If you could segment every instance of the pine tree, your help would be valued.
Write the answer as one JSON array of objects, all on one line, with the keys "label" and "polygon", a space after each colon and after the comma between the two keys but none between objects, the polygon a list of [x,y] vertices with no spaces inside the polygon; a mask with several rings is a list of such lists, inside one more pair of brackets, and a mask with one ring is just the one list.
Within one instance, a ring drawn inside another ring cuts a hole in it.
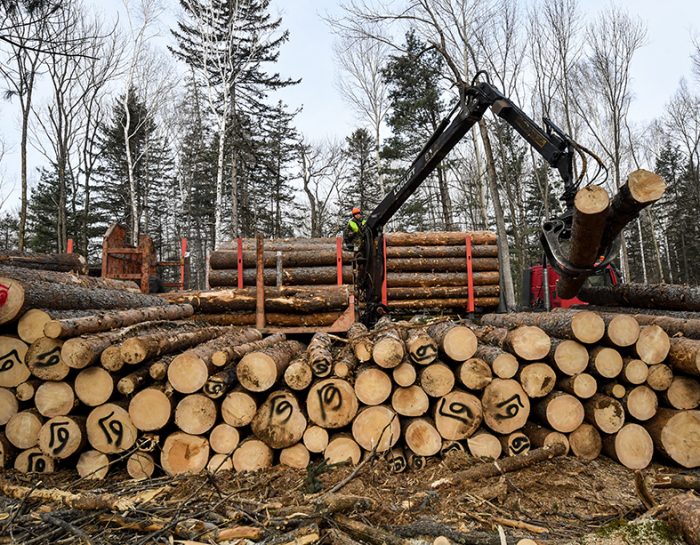
[{"label": "pine tree", "polygon": [[[406,34],[405,53],[399,56],[393,56],[383,72],[389,91],[388,95],[391,109],[387,122],[392,131],[392,136],[386,140],[381,156],[394,164],[387,168],[387,178],[395,184],[403,182],[405,166],[414,159],[437,128],[444,115],[445,108],[441,98],[439,84],[443,67],[442,57],[420,40],[413,30]],[[447,162],[443,161],[433,174],[409,200],[399,212],[395,222],[412,231],[421,228],[451,228],[453,220],[452,204],[448,190],[446,176]]]},{"label": "pine tree", "polygon": [[348,174],[342,181],[338,205],[341,224],[349,220],[351,208],[358,207],[367,215],[380,201],[382,197],[379,187],[378,175],[374,152],[375,146],[374,140],[367,129],[361,128],[355,130],[350,136],[346,137],[346,143],[344,154],[348,162],[349,168]]},{"label": "pine tree", "polygon": [[18,240],[19,218],[6,211],[0,218],[0,250],[5,251],[15,251],[18,247]]}]

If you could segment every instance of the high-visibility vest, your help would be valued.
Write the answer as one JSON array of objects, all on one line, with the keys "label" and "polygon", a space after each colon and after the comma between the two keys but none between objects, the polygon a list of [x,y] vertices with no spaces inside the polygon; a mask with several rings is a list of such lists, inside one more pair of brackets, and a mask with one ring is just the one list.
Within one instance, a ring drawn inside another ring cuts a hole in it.
[{"label": "high-visibility vest", "polygon": [[[360,230],[360,224],[359,226],[354,218],[350,220],[348,224],[350,228],[354,233],[358,233]],[[366,223],[366,219],[363,219],[361,224],[363,227]]]}]

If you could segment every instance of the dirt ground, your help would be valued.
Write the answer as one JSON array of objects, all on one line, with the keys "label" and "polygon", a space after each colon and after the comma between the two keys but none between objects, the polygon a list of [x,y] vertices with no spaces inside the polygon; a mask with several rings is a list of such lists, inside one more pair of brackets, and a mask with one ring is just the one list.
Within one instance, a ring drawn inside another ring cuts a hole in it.
[{"label": "dirt ground", "polygon": [[[116,471],[104,481],[78,480],[73,472],[34,476],[7,471],[0,476],[4,482],[44,489],[54,487],[75,493],[114,494],[128,498],[154,490],[160,493],[131,511],[118,514],[119,525],[110,512],[78,510],[29,498],[11,499],[0,495],[0,543],[79,543],[87,539],[93,544],[187,543],[188,539],[198,543],[304,543],[310,541],[293,540],[295,529],[315,522],[320,529],[320,542],[335,543],[326,530],[338,525],[334,514],[308,511],[330,492],[369,499],[343,514],[350,518],[386,532],[403,543],[429,543],[442,534],[454,543],[479,545],[513,544],[526,537],[548,544],[615,545],[684,544],[663,522],[639,517],[646,511],[635,489],[633,472],[604,457],[588,463],[568,456],[482,482],[456,483],[438,489],[432,484],[478,462],[457,451],[440,460],[429,460],[425,468],[394,474],[381,458],[365,464],[357,471],[350,467],[311,466],[310,471],[276,467],[262,472],[241,474],[224,472],[218,474],[176,478],[162,477],[140,482],[128,481],[124,472]],[[213,530],[239,525],[261,530],[254,540],[239,539],[219,540]],[[678,492],[670,490],[652,490],[653,499],[662,502]],[[656,465],[644,473],[680,471]],[[139,530],[123,528],[125,521],[143,525]],[[374,543],[393,543],[380,537]],[[67,522],[68,526],[57,524],[56,519]]]}]

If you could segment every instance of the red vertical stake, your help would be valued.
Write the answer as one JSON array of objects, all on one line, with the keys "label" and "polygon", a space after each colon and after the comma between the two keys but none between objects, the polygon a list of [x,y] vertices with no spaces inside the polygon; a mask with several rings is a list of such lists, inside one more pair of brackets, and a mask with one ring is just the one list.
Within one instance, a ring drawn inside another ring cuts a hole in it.
[{"label": "red vertical stake", "polygon": [[66,253],[71,254],[73,253],[73,239],[68,239],[67,242],[67,246]]},{"label": "red vertical stake", "polygon": [[387,267],[386,244],[386,239],[382,234],[383,260],[383,277],[381,291],[381,300],[383,305],[388,305],[387,286]]},{"label": "red vertical stake", "polygon": [[466,237],[466,266],[467,270],[468,292],[468,301],[467,308],[468,312],[473,313],[475,309],[474,296],[473,270],[472,263],[472,243],[471,236],[469,233]]},{"label": "red vertical stake", "polygon": [[182,238],[181,241],[180,271],[180,283],[179,290],[185,290],[185,262],[187,251],[187,238]]},{"label": "red vertical stake", "polygon": [[337,283],[340,287],[343,283],[343,271],[342,248],[342,242],[341,237],[336,237],[336,250],[337,272]]},{"label": "red vertical stake", "polygon": [[243,251],[242,238],[238,236],[237,243],[237,285],[238,289],[243,289]]}]

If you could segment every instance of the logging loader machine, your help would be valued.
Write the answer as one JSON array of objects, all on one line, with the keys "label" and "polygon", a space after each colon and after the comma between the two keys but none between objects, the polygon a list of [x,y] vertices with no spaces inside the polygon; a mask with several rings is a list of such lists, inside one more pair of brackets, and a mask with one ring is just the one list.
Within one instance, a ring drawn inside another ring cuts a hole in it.
[{"label": "logging loader machine", "polygon": [[[391,190],[368,216],[357,258],[359,299],[366,303],[361,319],[366,325],[371,325],[388,310],[381,304],[381,287],[384,273],[382,236],[384,226],[473,126],[480,121],[488,109],[509,124],[546,160],[550,167],[557,170],[564,183],[564,191],[560,198],[566,210],[558,217],[549,219],[543,224],[540,237],[546,259],[558,274],[576,277],[603,274],[619,249],[619,237],[601,251],[602,259],[590,267],[577,267],[567,259],[566,246],[571,234],[574,198],[579,187],[586,176],[588,162],[591,158],[597,165],[594,179],[601,173],[607,173],[606,167],[595,154],[578,144],[549,119],[543,117],[544,129],[490,83],[487,73],[480,71],[461,94],[461,99],[438,127],[406,172],[403,179]],[[578,174],[574,176],[574,160],[577,155],[580,160]]]}]

